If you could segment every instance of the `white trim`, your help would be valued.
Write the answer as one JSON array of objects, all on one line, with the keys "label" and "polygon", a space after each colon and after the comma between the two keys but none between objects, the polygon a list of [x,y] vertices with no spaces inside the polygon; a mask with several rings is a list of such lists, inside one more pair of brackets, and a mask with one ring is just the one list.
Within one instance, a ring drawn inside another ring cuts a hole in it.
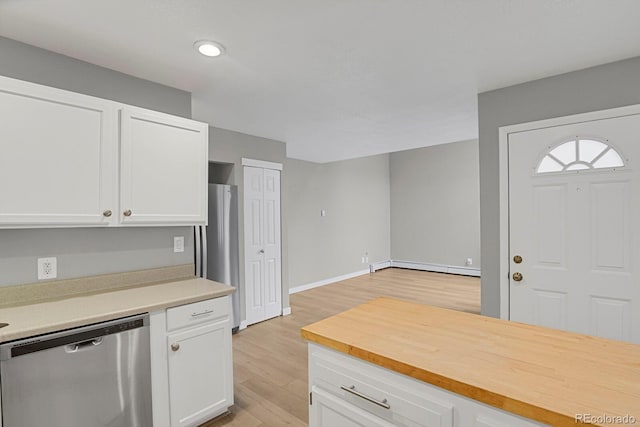
[{"label": "white trim", "polygon": [[427,271],[442,273],[447,273],[448,268],[444,265],[430,264],[408,261],[395,261],[391,261],[392,267],[397,268],[402,268]]},{"label": "white trim", "polygon": [[[499,198],[499,225],[500,229],[499,250],[499,283],[500,285],[499,318],[508,320],[510,318],[509,311],[510,300],[509,287],[509,218],[508,186],[509,182],[508,175],[508,134],[506,129],[501,127],[499,130],[499,189],[500,193]],[[505,287],[503,283],[506,277],[507,282]],[[504,163],[507,167],[502,167]]]},{"label": "white trim", "polygon": [[398,268],[404,268],[425,271],[453,274],[469,276],[480,277],[482,271],[478,268],[434,264],[418,262],[406,261],[401,261],[391,260],[391,267]]},{"label": "white trim", "polygon": [[390,259],[389,261],[387,261],[376,263],[370,264],[370,272],[373,273],[379,270],[392,267]]},{"label": "white trim", "polygon": [[322,286],[341,281],[349,279],[370,273],[370,269],[366,269],[351,273],[311,283],[294,287],[289,289],[289,294],[292,294],[311,289]]},{"label": "white trim", "polygon": [[243,330],[247,328],[248,324],[246,320],[242,320],[240,323],[239,328],[239,330]]},{"label": "white trim", "polygon": [[640,104],[591,112],[572,115],[500,127],[499,128],[499,178],[500,248],[499,252],[500,260],[499,282],[500,290],[500,318],[509,320],[509,227],[508,170],[509,166],[508,153],[508,140],[509,134],[514,133],[559,126],[640,114]]},{"label": "white trim", "polygon": [[279,163],[265,161],[253,159],[246,158],[242,158],[242,166],[249,166],[282,171],[283,169],[283,164]]},{"label": "white trim", "polygon": [[291,307],[284,307],[282,311],[282,316],[286,316],[291,315],[292,312]]}]

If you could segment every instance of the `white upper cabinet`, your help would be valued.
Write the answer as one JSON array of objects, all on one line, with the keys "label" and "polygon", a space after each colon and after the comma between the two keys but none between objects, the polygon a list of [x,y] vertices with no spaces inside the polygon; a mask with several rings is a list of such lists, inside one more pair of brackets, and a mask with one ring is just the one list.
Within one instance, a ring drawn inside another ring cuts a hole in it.
[{"label": "white upper cabinet", "polygon": [[115,205],[117,186],[117,112],[114,103],[96,98],[6,78],[0,76],[0,226],[7,228],[18,228],[44,226],[109,225],[116,221]]},{"label": "white upper cabinet", "polygon": [[208,124],[97,98],[0,76],[0,228],[148,225],[205,225],[207,206]]},{"label": "white upper cabinet", "polygon": [[206,219],[207,199],[208,124],[139,108],[125,107],[121,112],[121,161],[120,218],[123,224],[146,224],[150,225],[165,224],[204,224]]}]

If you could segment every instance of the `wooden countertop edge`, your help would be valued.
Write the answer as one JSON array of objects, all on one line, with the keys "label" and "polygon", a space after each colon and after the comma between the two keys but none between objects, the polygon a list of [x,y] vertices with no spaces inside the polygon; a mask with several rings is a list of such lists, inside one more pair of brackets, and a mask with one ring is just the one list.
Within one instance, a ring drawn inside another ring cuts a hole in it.
[{"label": "wooden countertop edge", "polygon": [[305,340],[316,343],[382,367],[447,390],[508,412],[557,427],[576,426],[575,414],[570,415],[558,413],[548,409],[514,399],[507,396],[484,389],[437,374],[369,351],[364,349],[343,343],[312,332],[302,327],[301,335]]}]

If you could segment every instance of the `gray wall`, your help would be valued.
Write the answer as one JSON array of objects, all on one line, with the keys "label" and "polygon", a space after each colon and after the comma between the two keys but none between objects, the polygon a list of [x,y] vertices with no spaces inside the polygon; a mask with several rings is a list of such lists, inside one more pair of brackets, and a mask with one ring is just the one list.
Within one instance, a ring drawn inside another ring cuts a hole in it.
[{"label": "gray wall", "polygon": [[[239,245],[240,259],[244,260],[244,239],[243,176],[242,157],[247,158],[284,164],[286,157],[286,147],[284,143],[277,141],[245,134],[233,131],[209,127],[209,161],[233,164],[233,172],[228,183],[238,185],[239,209]],[[288,211],[285,190],[288,179],[288,171],[286,166],[281,173],[281,193],[282,269],[283,307],[289,307],[288,280],[288,266],[287,225]],[[244,284],[244,266],[241,262],[240,269],[240,282]],[[241,304],[241,318],[246,319],[244,304]],[[241,293],[241,302],[245,296]]]},{"label": "gray wall", "polygon": [[456,266],[465,266],[466,258],[472,258],[474,268],[480,268],[480,224],[479,191],[478,141],[474,140],[403,151],[390,154],[391,222],[391,259],[401,261],[409,261]]},{"label": "gray wall", "polygon": [[85,94],[189,118],[191,118],[191,93],[128,75],[9,39],[0,36],[0,75]]},{"label": "gray wall", "polygon": [[500,238],[498,128],[503,126],[551,118],[636,104],[640,104],[640,57],[564,74],[480,94],[478,98],[481,222],[482,286],[482,314],[497,317],[499,313],[500,300],[499,291],[499,246]]},{"label": "gray wall", "polygon": [[[58,256],[58,278],[62,279],[97,274],[151,268],[193,262],[193,242],[191,227],[155,228],[99,229],[95,228],[65,229],[0,230],[0,286],[5,285],[35,282],[37,278],[36,268],[38,256]],[[0,75],[16,78],[174,114],[187,117],[191,115],[190,93],[136,78],[8,39],[0,37]],[[185,252],[176,254],[172,250],[175,235],[185,235]]]},{"label": "gray wall", "polygon": [[[321,164],[291,159],[286,161],[287,179],[286,191],[288,202],[289,283],[291,288],[369,268],[360,261],[364,253],[368,251],[369,263],[389,260],[390,205],[389,198],[389,158],[387,154],[357,159]],[[322,209],[326,210],[326,217],[319,216]]]}]

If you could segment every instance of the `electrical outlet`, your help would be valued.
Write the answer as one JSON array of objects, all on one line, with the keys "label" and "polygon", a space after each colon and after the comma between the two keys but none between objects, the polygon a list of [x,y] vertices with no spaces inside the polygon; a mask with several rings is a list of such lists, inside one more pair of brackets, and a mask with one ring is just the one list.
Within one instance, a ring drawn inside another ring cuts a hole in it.
[{"label": "electrical outlet", "polygon": [[38,258],[37,261],[38,270],[37,272],[38,280],[53,279],[57,277],[57,257],[50,257],[48,258]]},{"label": "electrical outlet", "polygon": [[473,262],[472,258],[467,258],[466,262],[466,266],[472,266]]},{"label": "electrical outlet", "polygon": [[184,236],[175,236],[174,239],[174,245],[173,252],[176,253],[180,252],[184,252]]},{"label": "electrical outlet", "polygon": [[362,262],[362,263],[367,264],[369,263],[368,252],[365,252],[364,256],[361,258]]}]

